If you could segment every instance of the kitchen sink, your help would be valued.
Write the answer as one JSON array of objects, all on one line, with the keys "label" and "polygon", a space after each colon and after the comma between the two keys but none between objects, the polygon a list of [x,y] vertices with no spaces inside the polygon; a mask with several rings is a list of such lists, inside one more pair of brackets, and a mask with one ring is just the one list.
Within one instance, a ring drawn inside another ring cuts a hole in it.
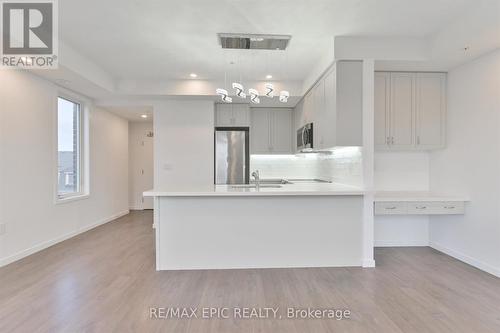
[{"label": "kitchen sink", "polygon": [[[260,184],[268,184],[272,185],[277,184],[289,184],[290,182],[285,179],[260,179]],[[253,184],[256,182],[252,181],[250,182]]]},{"label": "kitchen sink", "polygon": [[[253,184],[246,184],[242,185],[232,185],[231,188],[239,189],[240,188],[245,188],[252,189],[257,188],[257,185]],[[261,183],[260,188],[280,188],[283,186],[279,185],[263,184],[262,185]]]}]

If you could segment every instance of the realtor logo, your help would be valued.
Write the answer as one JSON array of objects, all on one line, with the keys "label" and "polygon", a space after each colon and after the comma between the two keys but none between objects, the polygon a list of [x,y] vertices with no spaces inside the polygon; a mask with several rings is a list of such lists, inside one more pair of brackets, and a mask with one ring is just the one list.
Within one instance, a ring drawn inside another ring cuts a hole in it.
[{"label": "realtor logo", "polygon": [[57,42],[58,44],[57,5],[56,0],[38,0],[18,1],[5,0],[1,2],[1,16],[2,21],[1,26],[2,31],[1,54],[1,64],[3,68],[57,68]]}]

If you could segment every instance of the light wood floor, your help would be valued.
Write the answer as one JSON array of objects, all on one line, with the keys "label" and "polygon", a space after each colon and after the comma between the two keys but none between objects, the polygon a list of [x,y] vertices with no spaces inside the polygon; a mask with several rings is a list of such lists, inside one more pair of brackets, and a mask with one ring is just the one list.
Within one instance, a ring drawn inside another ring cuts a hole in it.
[{"label": "light wood floor", "polygon": [[[394,248],[376,249],[377,269],[349,268],[324,268],[158,272],[154,268],[154,243],[151,212],[136,212],[0,269],[0,332],[269,332],[475,332],[500,332],[500,280],[429,248]],[[282,307],[347,308],[353,313],[350,320],[313,320],[269,319],[265,320],[149,319],[149,307]]]}]

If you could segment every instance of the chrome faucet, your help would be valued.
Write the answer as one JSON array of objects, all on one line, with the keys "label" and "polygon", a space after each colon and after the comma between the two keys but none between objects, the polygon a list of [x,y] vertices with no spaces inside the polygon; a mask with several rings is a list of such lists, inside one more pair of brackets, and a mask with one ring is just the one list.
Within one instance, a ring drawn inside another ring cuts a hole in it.
[{"label": "chrome faucet", "polygon": [[257,189],[261,188],[260,187],[260,179],[259,170],[255,170],[255,171],[251,173],[253,174],[250,176],[254,177],[256,186]]}]

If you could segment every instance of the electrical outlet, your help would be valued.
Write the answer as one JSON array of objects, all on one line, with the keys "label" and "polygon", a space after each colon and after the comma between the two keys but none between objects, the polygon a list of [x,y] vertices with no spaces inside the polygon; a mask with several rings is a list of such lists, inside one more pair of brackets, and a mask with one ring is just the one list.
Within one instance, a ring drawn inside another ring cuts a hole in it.
[{"label": "electrical outlet", "polygon": [[0,235],[2,235],[6,233],[6,224],[2,223],[0,223]]}]

